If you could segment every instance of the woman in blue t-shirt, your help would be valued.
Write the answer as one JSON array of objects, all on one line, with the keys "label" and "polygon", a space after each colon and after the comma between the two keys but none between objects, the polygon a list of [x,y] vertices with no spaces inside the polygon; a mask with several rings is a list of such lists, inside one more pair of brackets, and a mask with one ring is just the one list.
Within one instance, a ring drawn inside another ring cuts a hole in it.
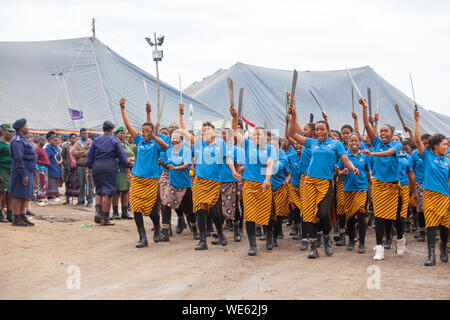
[{"label": "woman in blue t-shirt", "polygon": [[435,254],[436,228],[440,227],[440,258],[442,262],[448,262],[447,244],[448,240],[450,223],[450,160],[446,157],[448,146],[446,138],[441,134],[435,134],[429,140],[430,150],[425,149],[423,142],[419,139],[420,135],[420,115],[418,110],[414,110],[415,126],[415,140],[418,150],[419,155],[423,159],[424,173],[423,187],[424,191],[423,196],[423,207],[427,232],[428,254],[428,258],[425,263],[425,266],[435,266]]},{"label": "woman in blue t-shirt", "polygon": [[139,235],[139,240],[136,246],[138,248],[147,247],[148,243],[144,226],[143,215],[150,216],[153,223],[153,227],[154,233],[153,238],[154,242],[160,242],[160,218],[158,212],[158,191],[159,165],[158,161],[161,153],[168,148],[167,144],[160,138],[155,135],[154,126],[151,122],[145,122],[142,126],[142,135],[137,133],[135,129],[131,126],[125,111],[125,107],[126,99],[121,98],[120,103],[122,116],[124,123],[132,137],[137,148],[136,160],[132,169],[132,175],[129,194],[129,200],[131,209],[134,214],[134,218]]},{"label": "woman in blue t-shirt", "polygon": [[303,221],[307,223],[308,235],[310,238],[311,251],[307,258],[318,258],[317,243],[317,234],[320,228],[323,232],[325,252],[328,257],[334,253],[331,244],[330,234],[331,228],[329,218],[329,214],[333,191],[332,182],[335,166],[339,157],[346,167],[355,174],[358,175],[359,171],[350,161],[345,153],[343,145],[338,141],[331,139],[329,132],[330,130],[327,121],[318,121],[315,126],[315,134],[318,139],[306,138],[297,133],[297,115],[295,102],[289,108],[292,115],[289,127],[289,135],[299,143],[311,149],[311,161],[307,171],[304,187],[305,200],[302,206]]},{"label": "woman in blue t-shirt", "polygon": [[[401,230],[400,223],[400,217],[398,209],[399,197],[399,188],[398,157],[402,148],[402,144],[393,140],[394,132],[393,128],[387,124],[380,127],[380,138],[376,136],[376,132],[369,123],[367,108],[367,101],[361,98],[359,101],[363,108],[363,121],[374,152],[367,149],[363,150],[362,155],[373,156],[373,175],[372,192],[375,220],[376,242],[374,260],[380,260],[384,259],[384,248],[382,244],[385,230],[391,230],[392,222],[396,220],[396,226],[397,230]],[[402,238],[397,240],[397,247],[404,247],[406,240],[402,234]]]}]

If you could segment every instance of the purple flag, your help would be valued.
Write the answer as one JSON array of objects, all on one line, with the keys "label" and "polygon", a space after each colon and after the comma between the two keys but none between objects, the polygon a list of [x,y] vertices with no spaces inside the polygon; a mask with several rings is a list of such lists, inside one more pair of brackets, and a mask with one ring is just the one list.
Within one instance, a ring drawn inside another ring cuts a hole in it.
[{"label": "purple flag", "polygon": [[69,113],[72,120],[84,119],[83,118],[83,114],[82,110],[78,110],[69,108]]}]

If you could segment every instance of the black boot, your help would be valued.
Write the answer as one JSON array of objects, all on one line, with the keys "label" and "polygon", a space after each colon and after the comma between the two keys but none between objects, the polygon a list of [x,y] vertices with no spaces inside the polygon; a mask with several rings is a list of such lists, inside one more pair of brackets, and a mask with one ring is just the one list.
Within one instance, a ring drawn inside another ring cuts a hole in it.
[{"label": "black boot", "polygon": [[178,216],[178,220],[176,228],[176,232],[177,234],[181,234],[186,227],[187,227],[186,224],[184,217],[185,216]]},{"label": "black boot", "polygon": [[104,226],[111,226],[116,224],[111,222],[109,220],[109,212],[101,212],[101,225]]},{"label": "black boot", "polygon": [[433,245],[428,245],[428,258],[425,262],[424,265],[427,266],[435,266],[436,262],[435,253],[435,246]]},{"label": "black boot", "polygon": [[425,238],[426,232],[422,230],[420,230],[418,235],[417,240],[419,242],[425,242]]},{"label": "black boot", "polygon": [[128,207],[124,206],[123,208],[122,206],[122,211],[121,218],[124,219],[128,219],[126,220],[133,219],[128,213]]},{"label": "black boot", "polygon": [[233,224],[231,219],[226,219],[225,224],[223,228],[223,230],[229,230],[229,231],[233,230]]},{"label": "black boot", "polygon": [[266,233],[266,249],[268,250],[272,250],[274,246],[274,242],[273,231],[271,228],[269,228]]},{"label": "black boot", "polygon": [[35,224],[30,222],[27,218],[25,214],[22,214],[20,215],[25,224],[27,224],[29,226],[34,226]]},{"label": "black boot", "polygon": [[153,228],[154,233],[153,237],[153,241],[156,243],[159,243],[157,242],[161,241],[161,231],[160,224],[156,225],[154,225]]},{"label": "black boot", "polygon": [[257,237],[261,237],[262,235],[262,231],[260,226],[257,226],[256,229],[256,235]]},{"label": "black boot", "polygon": [[214,234],[214,237],[216,237],[211,243],[214,245],[222,244],[220,245],[225,246],[227,245],[227,240],[223,232],[222,228],[221,228],[217,230],[217,234],[218,235]]},{"label": "black boot", "polygon": [[8,221],[9,222],[13,222],[13,211],[11,210],[7,210],[6,214],[6,218]]},{"label": "black boot", "polygon": [[440,260],[443,262],[447,263],[448,261],[447,243],[445,242],[441,239],[439,248],[440,250]]},{"label": "black boot", "polygon": [[25,227],[29,226],[29,225],[25,223],[22,219],[21,215],[13,215],[13,217],[12,226],[16,226]]},{"label": "black boot", "polygon": [[324,241],[325,254],[328,256],[334,255],[333,254],[333,249],[331,244],[331,240],[328,233],[328,235],[323,235]]},{"label": "black boot", "polygon": [[349,244],[348,242],[346,249],[348,250],[346,251],[351,251],[353,250],[355,245],[355,241],[349,240]]},{"label": "black boot", "polygon": [[195,225],[190,225],[191,230],[193,234],[193,239],[196,240],[200,240],[200,235],[198,231],[198,227]]},{"label": "black boot", "polygon": [[264,241],[266,241],[267,237],[266,236],[267,227],[265,226],[262,227],[262,233],[260,237],[259,235],[259,240]]},{"label": "black boot", "polygon": [[200,233],[200,242],[195,246],[195,250],[206,250],[208,249],[206,239],[206,233]]},{"label": "black boot", "polygon": [[301,243],[300,250],[302,251],[306,251],[308,248],[308,240],[305,238],[304,237],[301,241]]},{"label": "black boot", "polygon": [[346,242],[345,233],[341,232],[339,232],[339,239],[340,240],[336,241],[336,246],[345,246],[346,244]]},{"label": "black boot", "polygon": [[358,253],[365,253],[366,251],[365,245],[364,242],[362,242],[360,241],[358,249]]},{"label": "black boot", "polygon": [[299,226],[298,224],[294,224],[292,229],[290,233],[289,234],[290,236],[294,236],[298,235],[298,230]]},{"label": "black boot", "polygon": [[311,250],[309,254],[308,255],[308,259],[314,259],[320,256],[319,255],[317,248],[317,240],[310,240],[310,244]]},{"label": "black boot", "polygon": [[278,239],[284,239],[284,235],[282,227],[282,225],[279,230],[279,232],[277,236]]},{"label": "black boot", "polygon": [[139,248],[148,247],[148,243],[146,235],[145,229],[146,228],[142,227],[138,229],[139,236],[139,240],[136,244],[136,248]]},{"label": "black boot", "polygon": [[256,239],[255,235],[251,235],[253,236],[249,236],[249,243],[250,247],[248,253],[249,256],[255,256],[257,252],[257,248]]},{"label": "black boot", "polygon": [[385,242],[384,247],[386,249],[391,249],[392,239],[391,237],[387,237]]},{"label": "black boot", "polygon": [[96,223],[100,224],[101,222],[101,214],[102,206],[100,205],[95,205],[95,215],[94,219],[95,223]]},{"label": "black boot", "polygon": [[323,233],[321,232],[319,232],[318,235],[317,242],[316,244],[317,248],[320,248],[322,244],[323,237]]},{"label": "black boot", "polygon": [[4,211],[0,210],[0,222],[4,223],[8,223],[9,222],[3,214],[3,212]]},{"label": "black boot", "polygon": [[113,219],[121,220],[120,219],[122,218],[119,215],[118,206],[113,206],[113,217],[112,215]]},{"label": "black boot", "polygon": [[213,230],[211,219],[210,219],[207,214],[206,220],[207,222],[206,231],[206,235],[207,237],[211,237]]},{"label": "black boot", "polygon": [[240,242],[241,240],[241,235],[239,227],[239,223],[237,222],[233,222],[234,239],[235,242]]},{"label": "black boot", "polygon": [[161,234],[160,241],[162,242],[166,242],[170,241],[169,231],[170,230],[166,228],[162,228],[161,230]]},{"label": "black boot", "polygon": [[301,234],[300,236],[301,230],[301,224],[296,224],[296,232],[293,236],[292,239],[295,240],[301,240]]}]

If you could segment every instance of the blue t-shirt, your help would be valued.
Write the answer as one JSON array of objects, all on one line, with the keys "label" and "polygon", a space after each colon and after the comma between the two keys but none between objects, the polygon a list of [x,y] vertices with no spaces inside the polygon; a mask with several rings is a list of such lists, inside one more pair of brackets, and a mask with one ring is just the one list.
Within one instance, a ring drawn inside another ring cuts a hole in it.
[{"label": "blue t-shirt", "polygon": [[[161,139],[168,145],[168,149],[171,148],[172,148],[170,137],[164,134],[159,133],[158,136]],[[166,151],[163,150],[160,155],[160,157],[165,164],[167,164],[167,156]],[[161,165],[159,169],[159,174],[161,174],[163,170],[164,171],[168,172],[168,170],[167,170]]]},{"label": "blue t-shirt", "polygon": [[[183,146],[177,154],[173,148],[173,147],[168,149],[166,152],[167,158],[167,162],[164,162],[168,165],[172,165],[176,167],[183,165],[185,163],[192,164],[192,158],[191,149],[185,146]],[[189,174],[189,167],[184,170],[169,170],[169,184],[177,188],[187,188],[192,186],[191,178]]]},{"label": "blue t-shirt", "polygon": [[373,157],[373,164],[372,168],[375,179],[385,182],[395,182],[399,180],[398,167],[399,167],[398,160],[399,155],[402,149],[402,143],[396,141],[392,141],[387,145],[383,143],[381,139],[376,136],[372,144],[373,150],[372,152],[381,152],[389,150],[391,148],[395,150],[395,154],[390,156],[384,157]]},{"label": "blue t-shirt", "polygon": [[413,168],[415,176],[417,182],[422,183],[423,183],[424,175],[424,168],[423,161],[419,154],[417,149],[412,152],[410,160],[411,162],[411,167]]},{"label": "blue t-shirt", "polygon": [[194,160],[195,166],[196,176],[203,179],[211,180],[220,182],[220,176],[221,166],[227,161],[225,160],[226,154],[226,144],[224,140],[220,139],[215,140],[213,143],[209,144],[201,139],[196,139],[194,147]]},{"label": "blue t-shirt", "polygon": [[[266,174],[267,162],[270,158],[276,160],[276,151],[274,147],[268,143],[266,143],[262,146],[258,146],[254,143],[248,139],[245,139],[244,145],[245,157],[245,169],[243,175],[243,180],[246,180],[258,182],[264,182]],[[276,172],[274,167],[273,174],[277,173]]]},{"label": "blue t-shirt", "polygon": [[423,155],[422,153],[422,158],[424,162],[424,170],[425,174],[424,177],[423,188],[428,190],[433,191],[444,194],[450,196],[449,186],[450,170],[450,160],[444,156],[438,157],[433,151],[429,151],[425,149]]},{"label": "blue t-shirt", "polygon": [[304,146],[303,145],[302,149],[299,166],[300,174],[300,178],[302,174],[306,174],[311,162],[312,152],[310,147]]},{"label": "blue t-shirt", "polygon": [[409,181],[407,173],[412,171],[411,162],[411,158],[407,153],[401,152],[399,156],[399,175],[400,185],[408,185]]},{"label": "blue t-shirt", "polygon": [[[359,169],[359,175],[356,176],[352,171],[349,171],[348,175],[343,175],[342,178],[344,183],[343,188],[344,191],[368,191],[368,177],[367,172],[370,171],[369,157],[362,155],[360,151],[355,157],[349,150],[347,153],[349,159],[353,164],[355,168]],[[344,169],[344,166],[342,160],[339,160],[339,165],[338,163],[339,168]]]},{"label": "blue t-shirt", "polygon": [[159,170],[158,160],[161,154],[164,150],[155,140],[151,140],[147,142],[144,139],[141,134],[137,134],[134,140],[134,144],[137,146],[137,153],[136,160],[133,167],[132,172],[133,175],[143,178],[159,178],[160,171]]},{"label": "blue t-shirt", "polygon": [[271,178],[271,182],[272,188],[273,191],[277,190],[283,183],[286,179],[286,174],[289,174],[290,170],[289,169],[289,162],[285,152],[279,148],[278,153],[279,151],[277,160],[275,160],[274,169],[274,173]]},{"label": "blue t-shirt", "polygon": [[[321,142],[318,139],[306,138],[306,147],[311,149],[311,161],[307,171],[307,176],[314,178],[325,179],[329,180],[333,179],[334,169],[338,159],[342,156],[345,152],[343,145],[340,141],[334,140],[329,138]],[[303,150],[302,153],[303,156]]]},{"label": "blue t-shirt", "polygon": [[288,158],[290,166],[291,178],[291,185],[296,186],[294,187],[299,187],[301,177],[304,172],[302,172],[301,167],[301,161],[303,154],[304,150],[308,149],[303,147],[301,157],[298,157],[297,153],[290,156]]},{"label": "blue t-shirt", "polygon": [[[236,163],[241,164],[245,163],[243,152],[244,152],[243,149],[236,146],[232,144],[228,145],[227,146],[227,150],[226,155],[230,157],[234,165]],[[220,181],[223,182],[239,182],[233,176],[232,172],[225,160],[221,167],[220,176]]]},{"label": "blue t-shirt", "polygon": [[285,153],[288,158],[292,155],[293,155],[297,153],[296,149],[292,146],[290,146],[289,150],[285,152]]}]

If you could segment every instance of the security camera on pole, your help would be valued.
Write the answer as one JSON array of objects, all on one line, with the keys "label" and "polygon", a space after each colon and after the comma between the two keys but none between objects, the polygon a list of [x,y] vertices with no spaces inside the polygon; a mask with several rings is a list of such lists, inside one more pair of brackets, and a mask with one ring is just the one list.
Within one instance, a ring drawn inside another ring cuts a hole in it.
[{"label": "security camera on pole", "polygon": [[160,86],[159,75],[158,62],[162,60],[163,56],[163,52],[162,50],[158,50],[158,46],[162,45],[164,41],[164,37],[163,35],[156,37],[156,33],[154,33],[154,43],[150,38],[146,37],[145,39],[147,42],[151,47],[155,46],[155,50],[152,51],[152,57],[156,64],[157,86],[157,111],[158,109],[157,122],[159,123],[161,119],[160,97]]}]

